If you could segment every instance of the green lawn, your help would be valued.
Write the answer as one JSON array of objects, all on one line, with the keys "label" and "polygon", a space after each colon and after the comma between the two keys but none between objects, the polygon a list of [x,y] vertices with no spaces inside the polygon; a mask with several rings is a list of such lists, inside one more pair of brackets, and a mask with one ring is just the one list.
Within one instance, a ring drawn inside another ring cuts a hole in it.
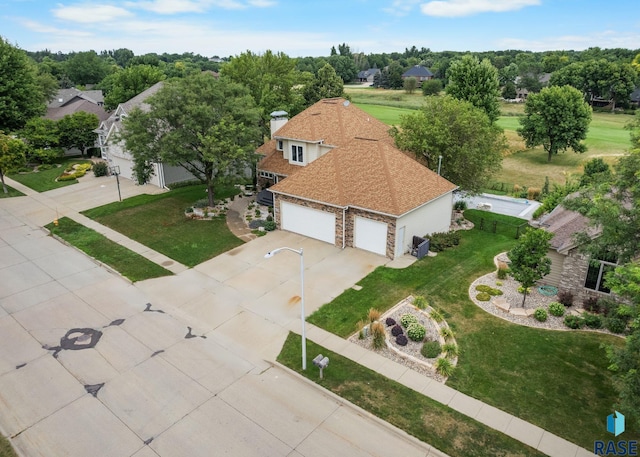
[{"label": "green lawn", "polygon": [[17,457],[17,455],[6,438],[0,435],[0,457]]},{"label": "green lawn", "polygon": [[307,339],[307,353],[312,354],[322,354],[329,357],[330,365],[324,372],[324,379],[318,379],[317,369],[311,365],[305,372],[301,370],[299,357],[301,340],[300,336],[290,333],[278,358],[279,362],[373,414],[453,457],[494,456],[540,456],[545,455],[532,448],[439,403],[375,372],[312,342]]},{"label": "green lawn", "polygon": [[164,276],[171,275],[171,272],[140,255],[110,240],[101,234],[66,217],[62,217],[57,226],[51,222],[45,227],[53,233],[97,260],[111,267],[127,278],[134,282]]},{"label": "green lawn", "polygon": [[55,181],[64,171],[70,164],[91,163],[87,160],[69,159],[63,159],[51,169],[42,171],[38,171],[15,173],[7,175],[12,179],[38,192],[43,192],[77,183],[77,179],[66,181]]},{"label": "green lawn", "polygon": [[[165,194],[155,195],[142,195],[130,198],[122,202],[116,202],[83,212],[86,216],[99,222],[185,265],[192,267],[244,243],[232,234],[227,227],[225,217],[219,217],[212,220],[197,220],[186,218],[184,214],[186,208],[195,202],[206,197],[205,186],[200,185],[175,189]],[[216,190],[216,199],[222,199],[238,193],[235,187],[225,187]]]},{"label": "green lawn", "polygon": [[15,189],[10,186],[6,185],[8,192],[9,193],[4,193],[4,192],[0,183],[0,198],[9,198],[21,196],[22,196],[26,195],[24,194],[18,190]]},{"label": "green lawn", "polygon": [[[426,296],[445,316],[455,332],[460,351],[458,368],[447,383],[452,387],[537,425],[586,448],[591,448],[593,440],[604,435],[603,420],[613,409],[616,397],[607,368],[605,353],[600,344],[621,344],[622,340],[608,335],[583,332],[555,332],[523,327],[506,322],[481,310],[468,297],[469,284],[476,278],[494,269],[493,258],[495,254],[510,249],[515,243],[514,238],[473,229],[462,233],[461,243],[457,248],[439,253],[437,257],[427,257],[402,270],[380,267],[359,282],[362,290],[349,289],[310,316],[308,321],[345,338],[356,331],[358,322],[365,317],[370,307],[385,311],[410,294]],[[640,435],[639,431],[631,431],[627,438],[633,434]]]}]

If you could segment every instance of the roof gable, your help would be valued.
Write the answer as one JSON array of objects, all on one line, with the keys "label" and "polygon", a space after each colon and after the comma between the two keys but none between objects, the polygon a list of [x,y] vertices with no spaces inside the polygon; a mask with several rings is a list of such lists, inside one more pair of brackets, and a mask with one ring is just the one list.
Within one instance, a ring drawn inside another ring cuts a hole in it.
[{"label": "roof gable", "polygon": [[432,77],[434,76],[432,72],[428,69],[425,67],[419,65],[415,65],[404,73],[403,73],[402,77]]},{"label": "roof gable", "polygon": [[456,189],[455,185],[433,172],[385,141],[373,139],[355,138],[342,146],[331,151],[270,188],[271,191],[342,207],[351,206],[395,216],[400,216],[422,205]]}]

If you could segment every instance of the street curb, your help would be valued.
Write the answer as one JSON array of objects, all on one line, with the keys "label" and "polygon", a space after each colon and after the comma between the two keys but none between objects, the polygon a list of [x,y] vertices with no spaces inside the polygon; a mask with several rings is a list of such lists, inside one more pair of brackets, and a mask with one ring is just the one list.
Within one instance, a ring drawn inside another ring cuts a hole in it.
[{"label": "street curb", "polygon": [[269,362],[281,368],[300,379],[309,385],[313,386],[324,394],[330,397],[338,403],[344,406],[349,407],[356,411],[359,415],[367,418],[388,429],[401,438],[409,441],[418,446],[424,447],[428,447],[427,453],[424,457],[450,457],[430,444],[424,442],[393,425],[383,420],[371,413],[332,392],[295,371],[277,361]]}]

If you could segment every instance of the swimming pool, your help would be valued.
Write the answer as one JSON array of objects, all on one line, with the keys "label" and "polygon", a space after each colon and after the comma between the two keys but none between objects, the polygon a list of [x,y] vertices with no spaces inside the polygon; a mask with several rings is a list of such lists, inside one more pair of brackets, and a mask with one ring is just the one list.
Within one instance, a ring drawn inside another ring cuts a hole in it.
[{"label": "swimming pool", "polygon": [[462,192],[457,192],[454,197],[454,201],[462,200],[466,201],[468,209],[483,209],[500,214],[519,217],[530,221],[534,212],[541,204],[540,202],[519,198],[489,194],[485,193],[471,196]]}]

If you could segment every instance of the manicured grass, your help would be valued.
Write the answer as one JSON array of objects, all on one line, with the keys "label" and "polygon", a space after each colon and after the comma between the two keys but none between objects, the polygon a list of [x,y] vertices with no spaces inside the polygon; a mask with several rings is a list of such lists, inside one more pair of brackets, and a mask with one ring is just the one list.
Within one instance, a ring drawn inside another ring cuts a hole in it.
[{"label": "manicured grass", "polygon": [[366,104],[358,103],[357,106],[361,109],[369,114],[373,117],[381,121],[390,126],[397,125],[400,123],[400,117],[406,114],[415,112],[415,109],[400,108],[396,107],[384,106],[373,104]]},{"label": "manicured grass", "polygon": [[14,173],[9,175],[10,178],[38,192],[43,192],[77,183],[77,179],[66,181],[55,181],[64,171],[68,166],[73,164],[90,163],[88,160],[65,159],[52,169],[25,173]]},{"label": "manicured grass", "polygon": [[6,438],[0,435],[0,457],[17,457],[17,455]]},{"label": "manicured grass", "polygon": [[9,198],[21,196],[22,196],[26,195],[24,194],[18,190],[15,189],[10,186],[6,186],[8,191],[9,192],[5,194],[1,184],[0,182],[0,198]]},{"label": "manicured grass", "polygon": [[312,342],[307,339],[307,353],[312,354],[322,354],[329,357],[330,365],[324,372],[324,379],[318,379],[316,367],[311,366],[305,371],[301,370],[299,357],[301,340],[299,336],[290,333],[278,358],[281,363],[373,414],[453,457],[486,456],[540,456],[544,454],[439,403],[375,372]]},{"label": "manicured grass", "polygon": [[[310,316],[308,321],[345,338],[356,331],[358,321],[364,318],[371,307],[384,311],[409,294],[424,295],[442,312],[455,332],[460,351],[458,367],[448,382],[452,387],[537,425],[588,449],[593,445],[593,440],[604,436],[603,420],[613,409],[617,397],[612,385],[604,350],[599,344],[622,344],[622,339],[591,332],[554,332],[527,328],[506,322],[481,310],[469,299],[468,288],[474,279],[493,270],[493,256],[509,249],[516,243],[514,238],[475,229],[461,232],[461,242],[457,248],[438,253],[437,257],[425,257],[406,269],[398,270],[380,267],[359,282],[362,290],[349,289]],[[494,213],[484,213],[488,219]]]},{"label": "manicured grass", "polygon": [[352,102],[358,105],[365,104],[377,105],[407,109],[419,109],[423,104],[424,97],[419,89],[412,94],[408,94],[403,90],[392,90],[372,88],[352,88],[345,86],[345,93],[350,97]]},{"label": "manicured grass", "polygon": [[[193,220],[185,217],[185,209],[196,201],[206,197],[205,186],[200,185],[175,189],[165,194],[155,195],[142,195],[82,212],[87,216],[185,265],[192,267],[244,243],[229,231],[224,217],[219,217],[212,220]],[[222,199],[238,193],[237,189],[233,187],[217,189],[216,198]]]},{"label": "manicured grass", "polygon": [[62,217],[58,222],[58,227],[52,222],[45,227],[53,233],[97,260],[111,267],[133,282],[142,280],[171,275],[170,271],[132,251],[108,239],[101,234],[66,217]]}]

